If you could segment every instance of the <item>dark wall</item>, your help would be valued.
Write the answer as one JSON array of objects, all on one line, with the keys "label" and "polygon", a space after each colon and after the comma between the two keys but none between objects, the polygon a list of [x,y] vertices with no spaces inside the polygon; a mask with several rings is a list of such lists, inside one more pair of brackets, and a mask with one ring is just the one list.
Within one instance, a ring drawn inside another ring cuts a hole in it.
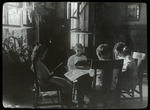
[{"label": "dark wall", "polygon": [[48,53],[43,62],[45,63],[50,70],[54,69],[59,63],[63,62],[63,64],[67,64],[65,63],[67,60],[67,51],[69,47],[69,39],[70,21],[66,19],[56,17],[42,16],[42,19],[46,22],[44,23],[40,23],[39,26],[39,40],[41,44],[45,45],[48,49]]},{"label": "dark wall", "polygon": [[95,41],[96,48],[99,44],[104,43],[108,43],[113,49],[114,44],[117,42],[122,41],[126,43],[133,51],[147,52],[147,11],[147,5],[144,3],[140,3],[140,20],[138,21],[126,21],[125,17],[126,15],[126,3],[124,2],[120,3],[122,2],[100,2],[96,4],[96,16],[95,14],[96,20],[96,42]]}]

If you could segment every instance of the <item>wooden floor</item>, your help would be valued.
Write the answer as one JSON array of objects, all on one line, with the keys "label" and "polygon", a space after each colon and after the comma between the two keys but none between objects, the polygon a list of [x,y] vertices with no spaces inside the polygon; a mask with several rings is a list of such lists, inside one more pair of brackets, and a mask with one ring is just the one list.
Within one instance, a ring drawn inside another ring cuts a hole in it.
[{"label": "wooden floor", "polygon": [[[34,96],[32,92],[31,93],[30,89],[24,89],[23,92],[11,94],[11,91],[9,95],[4,95],[3,93],[3,106],[7,108],[7,107],[10,108],[33,108],[33,102]],[[139,100],[134,100],[136,101],[130,100],[121,100],[121,108],[126,109],[130,109],[145,108],[147,107],[148,99],[148,82],[147,77],[144,77],[143,80],[143,105],[141,105]],[[61,106],[46,106],[48,107],[43,107],[46,108],[61,108]],[[76,97],[73,101],[77,103]],[[85,101],[88,101],[88,98],[85,97]],[[48,101],[50,101],[49,99]]]}]

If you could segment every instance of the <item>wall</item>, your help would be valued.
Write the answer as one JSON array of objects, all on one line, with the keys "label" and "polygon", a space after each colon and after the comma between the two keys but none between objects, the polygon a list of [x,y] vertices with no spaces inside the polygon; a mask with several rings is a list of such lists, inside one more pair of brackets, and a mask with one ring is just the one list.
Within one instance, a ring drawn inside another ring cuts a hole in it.
[{"label": "wall", "polygon": [[56,17],[55,15],[51,13],[42,15],[41,19],[42,18],[45,22],[40,22],[39,25],[39,39],[40,43],[44,45],[48,48],[48,52],[46,57],[43,61],[45,65],[46,64],[50,71],[51,70],[54,68],[61,62],[67,61],[66,58],[66,51],[69,47],[69,43],[70,25],[70,21],[66,19],[66,15],[65,8],[64,10],[66,2],[57,2],[55,10],[48,10],[51,11],[55,11],[56,13]]},{"label": "wall", "polygon": [[[40,16],[46,16],[50,18],[51,20],[51,18],[55,19],[55,17],[59,19],[59,18],[65,20],[67,17],[66,13],[67,9],[67,2],[56,2],[55,9],[49,9],[45,8],[44,4],[43,7],[44,11],[45,9],[45,13],[44,13]],[[36,34],[36,38],[34,39],[40,42],[39,37],[40,37],[39,34],[39,30],[40,32],[39,27],[39,21],[36,25],[35,23]],[[43,2],[40,2],[40,4],[43,4]]]},{"label": "wall", "polygon": [[125,19],[126,3],[124,2],[104,2],[99,4],[99,9],[96,9],[99,11],[100,8],[100,12],[97,14],[99,14],[98,17],[101,17],[102,15],[101,21],[102,19],[102,23],[107,23],[109,25],[146,25],[147,23],[147,4],[145,3],[140,3],[140,20],[138,21],[126,21]]},{"label": "wall", "polygon": [[57,4],[56,9],[57,7],[56,12],[56,17],[62,18],[66,18],[67,4],[67,2],[57,2]]},{"label": "wall", "polygon": [[140,6],[141,6],[140,15],[140,20],[138,21],[134,21],[126,22],[126,24],[131,25],[147,25],[147,4],[145,3],[141,3]]},{"label": "wall", "polygon": [[113,49],[113,45],[117,42],[121,41],[127,43],[128,46],[134,51],[148,52],[147,51],[147,5],[144,3],[140,3],[141,7],[140,12],[140,20],[138,21],[126,21],[125,16],[125,9],[126,3],[116,2],[103,2],[98,4],[97,3],[96,17],[97,24],[96,33],[96,46],[102,43],[108,43]]}]

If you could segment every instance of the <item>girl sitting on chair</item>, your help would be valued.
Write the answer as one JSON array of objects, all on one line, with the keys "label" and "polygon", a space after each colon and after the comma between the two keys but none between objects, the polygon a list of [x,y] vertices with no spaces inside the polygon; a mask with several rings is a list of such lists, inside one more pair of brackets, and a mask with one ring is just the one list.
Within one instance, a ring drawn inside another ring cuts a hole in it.
[{"label": "girl sitting on chair", "polygon": [[121,80],[121,89],[128,90],[132,89],[130,88],[135,88],[138,82],[138,79],[137,68],[136,64],[133,59],[131,55],[131,51],[130,50],[125,44],[126,43],[120,42],[119,43],[118,42],[114,48],[114,53],[116,54],[115,57],[116,55],[115,59],[124,59],[123,67],[122,71]]},{"label": "girl sitting on chair", "polygon": [[[81,109],[85,107],[83,107],[84,101],[84,91],[87,85],[91,85],[92,79],[89,75],[90,74],[85,74],[87,75],[84,75],[78,78],[77,81],[77,96],[78,104],[78,108],[82,108]],[[69,70],[74,70],[78,68],[74,65],[78,62],[78,61],[87,60],[87,58],[84,54],[83,56],[84,50],[84,46],[83,48],[82,44],[78,43],[74,46],[75,54],[69,57],[67,64]]]},{"label": "girl sitting on chair", "polygon": [[[108,106],[114,103],[114,99],[116,92],[115,94],[116,90],[115,92],[116,88],[115,90],[117,84],[118,76],[118,71],[119,73],[118,69],[114,69],[113,72],[112,78],[111,89],[106,96],[105,99],[106,100],[108,105],[106,106]],[[96,50],[96,54],[99,60],[103,60],[108,61],[112,59],[110,59],[111,51],[108,45],[109,44],[102,44],[98,46]],[[100,91],[102,90],[103,82],[103,77],[104,71],[101,69],[97,69],[96,82],[95,88],[96,90],[100,90]],[[96,104],[96,103],[98,99],[99,101],[99,98],[104,98],[104,96],[103,95],[105,94],[98,94],[100,95],[96,97],[98,98],[96,99],[91,99],[91,101],[93,100],[94,103],[91,104]],[[91,77],[95,76],[94,75],[94,69],[91,69],[89,74],[90,74]],[[92,83],[92,89],[93,87],[93,81]],[[95,100],[96,102],[94,102]]]},{"label": "girl sitting on chair", "polygon": [[69,107],[72,106],[72,84],[68,81],[60,77],[54,76],[53,75],[54,73],[49,71],[48,69],[41,61],[44,59],[48,49],[43,45],[37,43],[33,50],[31,57],[32,63],[31,67],[32,71],[34,71],[33,67],[33,63],[35,64],[35,68],[36,68],[37,75],[39,82],[39,84],[44,86],[50,87],[52,84],[57,86],[58,87],[62,89],[62,94],[63,92],[62,99],[62,103],[67,106]]}]

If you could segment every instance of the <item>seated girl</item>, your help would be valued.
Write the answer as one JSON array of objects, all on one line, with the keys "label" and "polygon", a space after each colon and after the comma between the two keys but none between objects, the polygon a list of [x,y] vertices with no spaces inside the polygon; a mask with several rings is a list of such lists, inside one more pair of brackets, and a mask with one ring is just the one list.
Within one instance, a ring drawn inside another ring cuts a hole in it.
[{"label": "seated girl", "polygon": [[135,88],[139,80],[138,79],[137,69],[136,64],[133,59],[131,55],[131,52],[129,48],[123,43],[119,43],[117,47],[116,46],[116,51],[118,54],[116,55],[116,59],[124,59],[123,67],[122,71],[121,80],[121,89],[128,90],[132,89],[130,88]]},{"label": "seated girl", "polygon": [[87,60],[87,58],[84,54],[83,56],[84,51],[84,47],[81,45],[83,44],[77,43],[74,47],[75,54],[69,57],[67,64],[68,68],[68,70],[70,70],[77,69],[75,65],[78,61]]},{"label": "seated girl", "polygon": [[[96,50],[96,54],[99,60],[111,60],[110,58],[111,52],[109,47],[108,44],[102,44],[98,46]],[[113,72],[111,87],[111,91],[109,91],[109,92],[105,99],[107,99],[107,101],[113,101],[116,93],[115,88],[116,88],[116,84],[118,80],[118,71],[119,73],[118,69],[114,69]],[[96,81],[96,85],[95,89],[97,90],[102,90],[103,80],[103,75],[104,73],[102,69],[97,69]],[[100,100],[98,99],[103,97],[103,94],[99,94],[97,97],[98,98],[93,100],[93,101]],[[92,68],[89,73],[92,78],[94,75],[94,71]],[[93,88],[93,83],[92,86]],[[97,92],[100,93],[99,91]],[[96,103],[95,101],[94,103]]]},{"label": "seated girl", "polygon": [[[108,44],[102,44],[98,46],[96,50],[96,54],[99,60],[112,60],[110,58],[111,52],[109,47]],[[97,70],[96,85],[96,90],[101,90],[102,88],[103,79],[102,78],[103,74],[103,70],[99,69]],[[117,78],[117,74],[118,72],[117,71],[119,70],[115,69],[113,71],[112,81],[111,90],[115,89],[116,85]],[[90,73],[90,75],[92,78],[94,74],[94,70],[92,69],[91,69],[89,75]]]},{"label": "seated girl", "polygon": [[[78,104],[78,108],[83,108],[84,100],[84,94],[85,86],[87,85],[91,85],[92,78],[88,75],[90,74],[85,74],[87,75],[84,75],[78,78],[77,81],[78,79],[77,84],[77,96]],[[75,54],[69,57],[67,64],[69,70],[76,70],[77,68],[75,65],[78,61],[87,60],[87,58],[84,54],[83,56],[84,50],[84,46],[83,48],[82,44],[78,43],[74,46]]]},{"label": "seated girl", "polygon": [[39,84],[45,86],[50,87],[52,84],[62,89],[62,94],[63,92],[62,99],[62,103],[67,106],[68,106],[68,107],[72,105],[72,84],[66,80],[60,77],[54,76],[54,73],[49,71],[47,67],[42,63],[43,58],[44,59],[48,49],[43,45],[41,45],[37,43],[38,44],[34,47],[31,57],[32,63],[31,67],[32,71],[34,71],[33,67],[33,63],[35,64],[36,72],[37,70],[37,75],[39,82]]}]

